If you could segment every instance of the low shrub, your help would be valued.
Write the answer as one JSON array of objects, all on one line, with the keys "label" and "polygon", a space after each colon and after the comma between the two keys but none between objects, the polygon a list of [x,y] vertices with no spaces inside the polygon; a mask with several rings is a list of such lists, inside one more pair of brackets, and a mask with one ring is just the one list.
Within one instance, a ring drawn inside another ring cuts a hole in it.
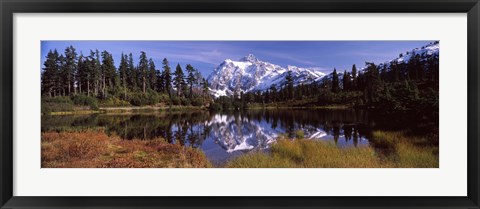
[{"label": "low shrub", "polygon": [[197,167],[212,167],[203,152],[197,149],[190,147],[185,147],[179,144],[171,144],[160,138],[149,140],[123,140],[116,136],[107,136],[103,131],[95,131],[83,130],[85,131],[67,132],[58,133],[56,132],[44,132],[41,136],[41,162],[42,168],[57,168],[61,167],[66,168],[153,168],[176,167],[184,168]]},{"label": "low shrub", "polygon": [[189,99],[187,98],[180,98],[180,104],[184,106],[189,106],[191,104]]},{"label": "low shrub", "polygon": [[203,104],[203,100],[200,98],[192,98],[191,101],[191,105],[196,106],[202,106]]},{"label": "low shrub", "polygon": [[138,93],[133,93],[128,96],[131,105],[138,106],[142,106],[147,104],[147,99],[142,95],[144,94]]},{"label": "low shrub", "polygon": [[109,138],[105,135],[98,134],[94,132],[74,132],[64,133],[50,132],[48,133],[42,133],[42,162],[62,162],[80,160],[91,160],[96,156],[102,153],[107,147],[106,142]]},{"label": "low shrub", "polygon": [[130,106],[130,103],[127,101],[120,99],[116,97],[108,97],[107,99],[103,100],[100,101],[100,106],[107,107],[119,107]]},{"label": "low shrub", "polygon": [[75,105],[87,106],[91,109],[93,110],[97,110],[98,108],[98,100],[94,97],[89,96],[81,94],[77,94],[72,97],[72,100]]},{"label": "low shrub", "polygon": [[172,97],[171,100],[171,104],[174,105],[181,105],[181,100],[177,97]]},{"label": "low shrub", "polygon": [[48,114],[52,112],[67,112],[72,111],[74,110],[74,106],[72,100],[68,97],[46,97],[41,99],[41,112],[44,114]]},{"label": "low shrub", "polygon": [[167,102],[168,100],[168,95],[161,93],[155,91],[150,89],[144,93],[141,91],[135,91],[128,94],[128,98],[131,105],[138,106],[152,105],[156,105],[161,102]]},{"label": "low shrub", "polygon": [[70,97],[66,96],[58,96],[56,97],[42,97],[43,101],[49,103],[65,103],[72,104],[72,101]]}]

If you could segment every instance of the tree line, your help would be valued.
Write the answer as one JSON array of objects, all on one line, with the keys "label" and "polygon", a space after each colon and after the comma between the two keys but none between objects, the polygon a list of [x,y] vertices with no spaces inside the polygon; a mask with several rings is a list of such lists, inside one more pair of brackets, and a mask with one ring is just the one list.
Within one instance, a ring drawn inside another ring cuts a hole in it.
[{"label": "tree line", "polygon": [[134,63],[132,53],[126,54],[122,53],[120,59],[119,68],[115,66],[112,54],[107,51],[90,50],[88,55],[78,54],[73,46],[68,46],[62,55],[56,49],[48,51],[42,72],[41,81],[41,87],[42,95],[48,97],[70,96],[71,97],[81,95],[101,100],[122,100],[133,105],[153,105],[161,102],[187,105],[192,104],[200,106],[207,102],[210,98],[208,92],[208,83],[198,70],[188,63],[185,68],[187,74],[178,63],[173,73],[167,58],[163,58],[161,70],[157,68],[152,58],[148,58],[146,52],[141,50],[138,63]]},{"label": "tree line", "polygon": [[[122,52],[118,69],[115,65],[112,54],[107,51],[90,50],[88,55],[78,54],[73,46],[68,46],[62,55],[56,49],[48,51],[41,76],[41,84],[42,98],[71,97],[74,104],[89,104],[100,100],[105,105],[117,106],[122,105],[155,105],[159,103],[178,105],[191,105],[200,106],[211,102],[207,80],[203,78],[199,71],[189,64],[185,65],[185,70],[178,64],[172,69],[168,60],[164,58],[161,64],[161,69],[157,68],[152,58],[148,58],[145,52],[140,52],[138,63],[134,63],[132,53],[126,54]],[[361,107],[400,110],[408,110],[415,109],[419,110],[432,109],[438,112],[438,102],[439,60],[438,55],[408,53],[404,56],[400,53],[401,58],[409,57],[408,62],[399,62],[395,60],[388,63],[377,64],[366,61],[366,68],[359,70],[354,64],[350,71],[339,72],[335,69],[320,81],[311,83],[296,83],[291,71],[288,72],[282,85],[273,85],[268,89],[264,91],[247,92],[235,91],[231,97],[218,97],[210,108],[217,109],[244,109],[256,104],[267,105],[299,106],[304,107],[315,106],[343,105]]]}]

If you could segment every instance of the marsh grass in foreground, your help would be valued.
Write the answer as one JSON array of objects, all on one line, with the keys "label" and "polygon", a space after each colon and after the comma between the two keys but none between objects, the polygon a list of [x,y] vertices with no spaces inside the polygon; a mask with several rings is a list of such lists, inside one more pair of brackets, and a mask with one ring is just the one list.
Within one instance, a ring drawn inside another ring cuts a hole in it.
[{"label": "marsh grass in foreground", "polygon": [[423,140],[416,138],[407,138],[403,134],[394,132],[374,132],[375,141],[386,143],[394,149],[394,153],[386,157],[380,157],[376,151],[371,147],[346,148],[342,149],[338,148],[335,144],[329,142],[300,139],[281,139],[272,145],[270,152],[254,152],[239,157],[227,163],[226,167],[237,168],[438,168],[439,163],[438,154],[438,147],[422,147],[416,146],[411,142]]},{"label": "marsh grass in foreground", "polygon": [[108,136],[102,131],[71,131],[69,132],[48,132],[42,133],[41,140],[41,151],[42,168],[136,168],[155,168],[176,167],[181,168],[204,167],[210,167],[210,164],[204,154],[199,150],[175,144],[170,144],[163,139],[143,140],[123,140],[116,136]]},{"label": "marsh grass in foreground", "polygon": [[[294,140],[283,136],[265,152],[252,152],[231,160],[223,167],[236,168],[438,168],[439,164],[438,151],[438,146],[425,146],[427,140],[424,138],[408,137],[398,132],[385,132],[375,131],[370,142],[376,146],[389,149],[393,151],[387,155],[383,155],[370,146],[351,148],[338,148],[335,144],[328,142],[302,139],[302,133],[298,132]],[[73,131],[57,132],[52,131],[42,133],[41,142],[42,168],[150,168],[166,168],[170,167],[185,168],[199,168],[212,167],[202,150],[182,146],[178,144],[171,144],[160,138],[151,140],[123,140],[117,136],[108,136],[101,130],[71,130]]]}]

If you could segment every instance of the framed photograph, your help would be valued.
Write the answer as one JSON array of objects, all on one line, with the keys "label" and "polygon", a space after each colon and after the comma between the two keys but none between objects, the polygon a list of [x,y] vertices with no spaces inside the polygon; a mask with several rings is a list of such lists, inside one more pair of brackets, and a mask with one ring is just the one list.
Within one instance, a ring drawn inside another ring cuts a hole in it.
[{"label": "framed photograph", "polygon": [[479,208],[478,153],[479,11],[478,0],[455,1],[451,0],[385,1],[274,1],[270,0],[254,1],[133,1],[129,0],[95,1],[1,1],[1,133],[0,198],[1,208],[298,208]]}]

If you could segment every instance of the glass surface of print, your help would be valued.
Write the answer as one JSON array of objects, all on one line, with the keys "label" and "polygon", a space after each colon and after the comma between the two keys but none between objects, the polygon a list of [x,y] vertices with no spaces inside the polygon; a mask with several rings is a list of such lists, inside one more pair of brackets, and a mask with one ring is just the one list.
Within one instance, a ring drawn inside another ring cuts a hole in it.
[{"label": "glass surface of print", "polygon": [[440,42],[433,40],[420,41],[42,41],[41,98],[41,168],[321,168],[439,168],[439,60]]}]

